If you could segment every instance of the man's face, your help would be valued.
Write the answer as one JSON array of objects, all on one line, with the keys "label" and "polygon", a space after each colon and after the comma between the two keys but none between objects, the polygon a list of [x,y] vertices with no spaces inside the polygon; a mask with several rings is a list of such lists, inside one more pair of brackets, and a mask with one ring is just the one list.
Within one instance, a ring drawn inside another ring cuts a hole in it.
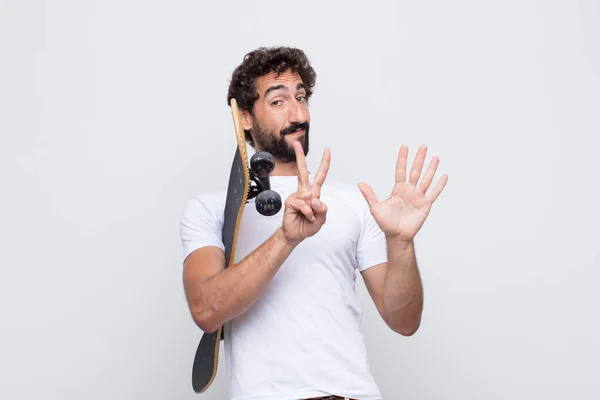
[{"label": "man's face", "polygon": [[269,151],[279,162],[290,162],[295,161],[295,153],[293,147],[293,142],[298,140],[302,144],[305,155],[308,154],[309,144],[309,127],[310,117],[306,97],[306,91],[299,75],[288,70],[278,75],[274,72],[258,78],[257,83],[257,89],[259,96],[254,105],[254,118],[248,115],[245,128],[250,130],[257,151]]}]

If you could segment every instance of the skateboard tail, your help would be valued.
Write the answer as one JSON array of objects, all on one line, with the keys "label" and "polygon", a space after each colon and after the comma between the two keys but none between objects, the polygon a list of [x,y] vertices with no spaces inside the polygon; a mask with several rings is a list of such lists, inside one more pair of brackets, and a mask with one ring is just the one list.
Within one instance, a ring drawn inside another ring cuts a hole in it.
[{"label": "skateboard tail", "polygon": [[202,393],[207,390],[215,378],[218,365],[220,342],[219,338],[221,334],[222,328],[221,326],[216,332],[204,333],[196,351],[192,373],[192,384],[193,390],[197,393]]}]

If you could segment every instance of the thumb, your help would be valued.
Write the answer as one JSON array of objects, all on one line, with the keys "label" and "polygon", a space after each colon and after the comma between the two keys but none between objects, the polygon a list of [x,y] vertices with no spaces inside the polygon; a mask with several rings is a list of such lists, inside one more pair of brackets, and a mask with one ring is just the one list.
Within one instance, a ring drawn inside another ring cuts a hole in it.
[{"label": "thumb", "polygon": [[358,187],[361,192],[365,198],[370,208],[371,208],[376,205],[379,201],[377,196],[373,190],[368,184],[361,182],[358,185]]}]

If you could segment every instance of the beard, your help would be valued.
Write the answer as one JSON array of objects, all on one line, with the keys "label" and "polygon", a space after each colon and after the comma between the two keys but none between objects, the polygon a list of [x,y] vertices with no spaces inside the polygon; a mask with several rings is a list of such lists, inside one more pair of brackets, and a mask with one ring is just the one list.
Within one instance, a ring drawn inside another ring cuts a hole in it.
[{"label": "beard", "polygon": [[271,130],[263,130],[255,119],[251,135],[256,147],[263,151],[269,152],[274,158],[281,162],[285,163],[296,162],[296,156],[295,151],[291,143],[287,142],[286,136],[299,130],[304,129],[304,134],[296,139],[301,143],[305,157],[308,153],[309,147],[309,123],[307,122],[292,124],[285,128],[277,135]]}]

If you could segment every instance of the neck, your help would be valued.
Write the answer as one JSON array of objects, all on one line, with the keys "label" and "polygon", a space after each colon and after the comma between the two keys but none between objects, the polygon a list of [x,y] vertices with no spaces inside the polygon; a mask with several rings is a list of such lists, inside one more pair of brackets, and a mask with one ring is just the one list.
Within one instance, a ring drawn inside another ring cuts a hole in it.
[{"label": "neck", "polygon": [[271,172],[270,176],[297,176],[298,174],[297,166],[296,162],[288,162],[286,163],[276,159],[275,164],[274,170]]}]

